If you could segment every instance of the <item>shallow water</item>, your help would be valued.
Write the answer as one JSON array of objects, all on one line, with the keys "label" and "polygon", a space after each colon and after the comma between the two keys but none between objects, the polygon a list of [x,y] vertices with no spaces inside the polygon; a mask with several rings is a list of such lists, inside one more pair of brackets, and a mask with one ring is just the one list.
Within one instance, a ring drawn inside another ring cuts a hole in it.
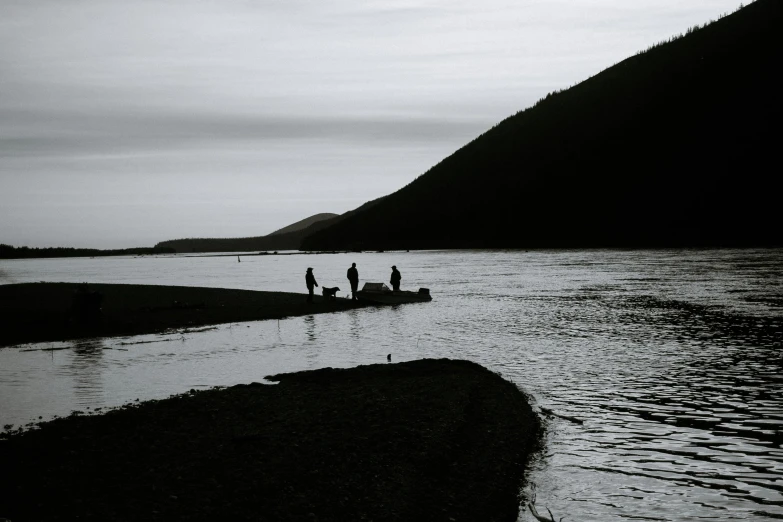
[{"label": "shallow water", "polygon": [[[532,472],[540,512],[546,506],[564,520],[603,521],[613,518],[656,520],[762,520],[783,517],[783,313],[783,250],[593,251],[468,251],[242,257],[205,257],[118,258],[0,261],[0,283],[46,280],[192,285],[302,292],[305,267],[313,266],[319,283],[346,288],[345,269],[355,260],[363,281],[386,281],[393,263],[403,271],[403,288],[430,287],[434,302],[262,322],[242,323],[170,334],[0,348],[0,422],[17,424],[144,399],[163,397],[195,388],[261,380],[265,375],[294,370],[384,362],[387,352],[397,361],[429,357],[468,358],[496,370],[531,394],[538,405],[585,421],[580,425],[558,417],[550,418],[546,449]],[[520,520],[533,520],[528,512]]]}]

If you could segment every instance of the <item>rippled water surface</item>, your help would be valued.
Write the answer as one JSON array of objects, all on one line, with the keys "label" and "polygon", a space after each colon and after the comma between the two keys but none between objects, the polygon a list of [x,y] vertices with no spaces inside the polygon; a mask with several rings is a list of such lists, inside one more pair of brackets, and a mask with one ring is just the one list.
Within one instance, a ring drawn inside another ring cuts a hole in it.
[{"label": "rippled water surface", "polygon": [[[561,417],[549,417],[547,445],[532,474],[540,511],[545,506],[567,521],[604,521],[617,518],[648,520],[763,520],[783,517],[783,250],[750,250],[596,251],[467,251],[243,257],[241,264],[232,257],[115,258],[0,261],[0,284],[31,281],[83,281],[205,286],[302,292],[305,267],[314,266],[318,283],[346,288],[345,269],[356,261],[363,281],[387,281],[392,263],[401,268],[404,288],[430,287],[434,302],[261,322],[222,325],[214,329],[135,337],[29,345],[0,349],[0,422],[18,424],[79,410],[90,411],[139,399],[163,397],[195,388],[261,380],[266,375],[283,371],[384,362],[387,352],[397,361],[429,357],[466,358],[492,368],[531,394],[539,406],[584,421],[580,424]],[[528,512],[520,520],[533,520]]]}]

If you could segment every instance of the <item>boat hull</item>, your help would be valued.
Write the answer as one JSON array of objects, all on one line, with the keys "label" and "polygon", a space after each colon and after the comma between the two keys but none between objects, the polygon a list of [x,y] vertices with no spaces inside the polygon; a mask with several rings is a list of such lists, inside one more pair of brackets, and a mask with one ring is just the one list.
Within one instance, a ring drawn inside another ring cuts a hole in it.
[{"label": "boat hull", "polygon": [[421,294],[417,292],[409,291],[383,292],[373,292],[364,290],[356,293],[357,298],[361,301],[365,301],[383,304],[399,304],[421,302],[428,302],[432,300],[431,296],[427,294]]}]

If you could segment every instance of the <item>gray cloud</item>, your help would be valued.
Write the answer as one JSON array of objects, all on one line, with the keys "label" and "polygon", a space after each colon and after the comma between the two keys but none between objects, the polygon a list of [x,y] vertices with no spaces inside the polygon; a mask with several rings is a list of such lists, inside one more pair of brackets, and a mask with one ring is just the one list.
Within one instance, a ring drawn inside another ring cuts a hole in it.
[{"label": "gray cloud", "polygon": [[213,144],[219,147],[236,143],[261,146],[266,142],[321,140],[332,142],[336,146],[374,146],[427,143],[455,143],[464,142],[486,129],[487,122],[456,119],[450,120],[430,118],[356,117],[319,117],[249,116],[222,114],[166,114],[157,113],[95,114],[75,112],[54,112],[46,114],[32,111],[7,110],[0,112],[0,157],[59,155],[78,156],[88,154],[140,153],[173,149],[178,150]]}]

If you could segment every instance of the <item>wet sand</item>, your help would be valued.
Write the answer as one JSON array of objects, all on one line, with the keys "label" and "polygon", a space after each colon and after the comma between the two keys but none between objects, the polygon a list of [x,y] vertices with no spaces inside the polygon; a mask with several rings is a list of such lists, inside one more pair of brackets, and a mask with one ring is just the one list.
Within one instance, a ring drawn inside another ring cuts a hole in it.
[{"label": "wet sand", "polygon": [[540,439],[540,425],[525,396],[517,387],[475,363],[443,359],[363,366],[345,370],[331,368],[275,376],[276,386],[256,383],[189,393],[90,416],[76,415],[42,424],[39,430],[13,434],[0,441],[2,516],[15,521],[93,520],[286,521],[516,521],[526,466]]},{"label": "wet sand", "polygon": [[368,305],[342,298],[329,302],[316,294],[313,303],[306,303],[306,294],[192,287],[116,284],[89,284],[88,288],[103,295],[100,314],[84,313],[75,306],[74,295],[77,283],[25,283],[0,286],[0,346],[34,342],[57,341],[88,337],[148,334],[173,329],[236,322],[326,313],[362,307]]}]

